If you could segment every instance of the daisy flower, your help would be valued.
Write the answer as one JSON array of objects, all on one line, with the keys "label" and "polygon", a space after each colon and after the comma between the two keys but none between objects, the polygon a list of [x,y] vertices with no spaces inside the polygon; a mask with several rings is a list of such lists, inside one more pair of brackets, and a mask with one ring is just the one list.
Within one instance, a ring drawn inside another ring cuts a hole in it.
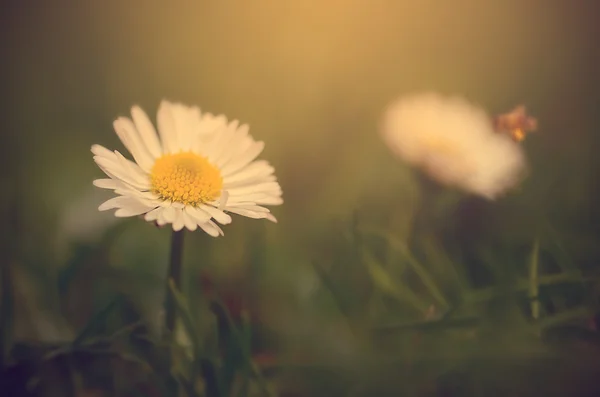
[{"label": "daisy flower", "polygon": [[274,168],[265,160],[255,160],[264,148],[264,143],[255,141],[249,134],[249,125],[239,125],[239,121],[228,122],[225,117],[201,113],[199,108],[164,101],[160,104],[157,114],[157,130],[143,110],[135,105],[131,110],[131,118],[119,117],[113,124],[116,133],[135,161],[128,160],[118,151],[111,151],[99,145],[93,145],[91,149],[96,163],[109,178],[95,180],[94,185],[101,188],[114,190],[117,195],[100,205],[99,211],[117,209],[114,216],[125,217],[144,215],[145,221],[156,222],[159,226],[171,224],[174,232],[186,228],[192,231],[200,228],[213,237],[224,234],[218,224],[225,225],[232,222],[231,213],[257,219],[267,219],[276,223],[275,218],[264,205],[279,205],[283,203],[281,189],[274,175]]},{"label": "daisy flower", "polygon": [[452,186],[489,199],[494,199],[521,181],[527,165],[521,146],[504,134],[497,133],[494,129],[492,118],[488,116],[484,110],[459,97],[446,97],[433,93],[422,93],[401,98],[390,105],[385,113],[381,131],[383,140],[393,153],[411,165],[422,169],[432,178],[445,185]]}]

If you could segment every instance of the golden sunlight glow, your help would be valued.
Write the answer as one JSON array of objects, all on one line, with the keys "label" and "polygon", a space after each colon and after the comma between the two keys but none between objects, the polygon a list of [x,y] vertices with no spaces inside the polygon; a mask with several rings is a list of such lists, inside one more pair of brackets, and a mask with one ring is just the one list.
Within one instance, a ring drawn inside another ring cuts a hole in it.
[{"label": "golden sunlight glow", "polygon": [[151,171],[151,179],[152,191],[157,194],[163,199],[194,206],[216,200],[220,195],[223,183],[220,171],[205,158],[191,152],[182,152],[175,154],[167,154],[157,159]]}]

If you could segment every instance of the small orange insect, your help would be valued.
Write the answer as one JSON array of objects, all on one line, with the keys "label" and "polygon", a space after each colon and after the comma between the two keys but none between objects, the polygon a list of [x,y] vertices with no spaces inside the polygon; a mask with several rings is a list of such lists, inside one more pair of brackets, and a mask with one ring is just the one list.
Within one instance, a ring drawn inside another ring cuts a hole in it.
[{"label": "small orange insect", "polygon": [[536,119],[526,114],[525,106],[519,105],[510,112],[496,116],[494,120],[494,127],[497,132],[506,134],[511,137],[514,141],[519,142],[523,141],[527,134],[531,133],[537,130],[538,124]]}]

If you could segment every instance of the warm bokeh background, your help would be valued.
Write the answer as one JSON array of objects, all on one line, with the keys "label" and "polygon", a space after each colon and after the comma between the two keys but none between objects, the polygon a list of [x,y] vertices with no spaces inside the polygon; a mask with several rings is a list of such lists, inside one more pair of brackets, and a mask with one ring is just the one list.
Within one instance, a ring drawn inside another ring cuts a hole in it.
[{"label": "warm bokeh background", "polygon": [[[158,1],[120,2],[74,2],[61,0],[37,5],[5,0],[2,12],[4,128],[3,134],[4,170],[11,178],[19,174],[23,216],[49,234],[45,220],[55,219],[84,197],[90,198],[77,218],[107,218],[92,213],[96,202],[89,181],[100,175],[88,152],[92,142],[121,149],[110,123],[117,115],[126,115],[134,102],[153,113],[162,97],[200,105],[205,110],[248,122],[255,137],[267,141],[265,156],[277,166],[287,201],[285,206],[275,211],[282,220],[279,230],[304,233],[310,224],[331,216],[346,215],[360,199],[370,200],[398,181],[377,136],[378,117],[384,105],[394,97],[415,90],[429,89],[461,94],[496,113],[509,110],[514,104],[525,103],[540,120],[542,137],[528,144],[535,173],[554,187],[539,194],[560,211],[571,211],[573,216],[588,217],[593,206],[589,190],[595,177],[592,164],[597,124],[598,74],[597,28],[593,17],[596,11],[589,2],[499,1],[456,0],[451,2],[417,1],[185,1],[166,4]],[[37,248],[42,243],[31,233],[24,233]],[[2,184],[9,194],[16,193],[10,184]]]},{"label": "warm bokeh background", "polygon": [[[522,102],[539,121],[540,131],[525,142],[533,173],[517,196],[482,211],[478,234],[524,243],[531,241],[540,214],[557,228],[576,260],[589,265],[600,259],[597,160],[600,94],[597,6],[591,1],[525,0],[343,0],[99,1],[2,1],[0,20],[3,72],[0,79],[3,99],[0,142],[2,238],[6,246],[4,258],[36,274],[61,270],[73,255],[73,243],[97,243],[104,229],[117,222],[110,214],[95,210],[107,195],[94,189],[90,181],[101,176],[89,150],[93,142],[124,151],[112,128],[112,121],[138,103],[153,116],[161,98],[199,105],[201,109],[249,123],[254,137],[267,142],[263,157],[275,164],[286,202],[273,210],[280,222],[274,226],[236,218],[218,241],[197,233],[188,238],[185,266],[208,266],[221,273],[243,269],[254,244],[281,284],[295,287],[306,284],[298,271],[314,257],[337,219],[347,221],[358,208],[365,219],[386,219],[380,208],[399,207],[408,213],[415,203],[413,175],[387,152],[377,134],[380,115],[388,101],[418,89],[463,95],[488,109],[491,114],[505,112]],[[130,270],[138,277],[162,278],[168,250],[168,231],[156,229],[137,219],[127,223],[116,245],[111,248],[107,266]],[[152,306],[160,303],[163,287],[138,281],[117,288],[134,289]],[[85,275],[73,306],[89,304],[86,292],[101,281]],[[29,337],[36,333],[23,327],[19,330]],[[43,290],[38,284],[21,289]]]}]

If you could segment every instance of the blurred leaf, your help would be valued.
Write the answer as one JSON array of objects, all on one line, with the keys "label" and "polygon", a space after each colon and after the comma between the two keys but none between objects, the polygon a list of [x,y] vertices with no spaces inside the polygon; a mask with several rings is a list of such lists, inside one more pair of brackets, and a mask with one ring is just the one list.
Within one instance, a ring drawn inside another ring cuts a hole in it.
[{"label": "blurred leaf", "polygon": [[249,394],[250,388],[250,384],[249,377],[244,375],[241,379],[240,383],[241,383],[237,392],[234,397],[247,397]]},{"label": "blurred leaf", "polygon": [[9,260],[0,260],[0,277],[1,287],[0,294],[0,368],[4,368],[8,360],[13,340],[14,325],[13,318],[15,314],[14,311],[14,304],[12,284],[14,281],[12,280],[10,268],[12,265]]},{"label": "blurred leaf", "polygon": [[64,295],[67,291],[69,285],[81,267],[85,266],[88,262],[90,258],[95,258],[98,254],[98,250],[92,247],[85,245],[76,246],[72,257],[63,268],[60,268],[57,279],[57,283],[59,294]]},{"label": "blurred leaf", "polygon": [[563,311],[555,315],[547,317],[541,319],[539,323],[541,328],[545,328],[554,327],[558,325],[565,324],[578,320],[590,318],[593,314],[589,308],[581,307],[570,310]]},{"label": "blurred leaf", "polygon": [[531,315],[534,320],[538,320],[540,313],[539,288],[539,239],[536,239],[533,245],[531,255],[529,266],[530,281],[529,292],[529,297],[531,301]]},{"label": "blurred leaf", "polygon": [[[192,382],[189,381],[182,376],[181,375],[177,375],[177,380],[181,386],[182,386],[186,393],[188,397],[200,397],[200,395],[196,390]],[[212,396],[209,393],[208,396]]]},{"label": "blurred leaf", "polygon": [[464,265],[459,265],[453,261],[433,235],[426,236],[423,236],[420,242],[423,247],[428,263],[430,263],[438,269],[437,273],[439,273],[438,279],[443,279],[446,284],[454,284],[450,287],[456,288],[460,291],[463,291],[469,288],[469,282],[465,272]]},{"label": "blurred leaf", "polygon": [[569,325],[557,325],[555,326],[548,326],[542,334],[545,341],[558,346],[568,346],[568,342],[582,342],[591,344],[600,347],[600,333],[577,326]]},{"label": "blurred leaf", "polygon": [[250,347],[247,343],[247,337],[241,332],[237,328],[227,309],[226,305],[217,297],[214,302],[220,310],[214,312],[218,315],[223,315],[228,325],[229,331],[231,335],[231,341],[235,343],[241,354],[244,361],[244,365],[250,372],[255,379],[256,379],[262,395],[267,396],[273,396],[269,386],[263,376],[259,368],[253,360],[251,354]]},{"label": "blurred leaf", "polygon": [[[105,231],[99,243],[95,245],[83,244],[76,244],[71,257],[67,263],[59,270],[57,282],[59,293],[63,294],[68,290],[68,286],[73,280],[82,267],[92,262],[103,262],[107,261],[107,254],[109,249],[112,245],[121,235],[132,224],[132,220],[126,219],[113,225]],[[99,263],[104,267],[108,263]]]},{"label": "blurred leaf", "polygon": [[329,293],[336,308],[343,317],[348,321],[351,317],[351,313],[344,301],[340,290],[332,279],[325,270],[314,262],[311,262],[312,266],[319,278],[319,279]]},{"label": "blurred leaf", "polygon": [[432,320],[398,323],[394,324],[380,325],[374,327],[373,331],[378,333],[383,332],[383,333],[401,331],[441,331],[453,328],[471,328],[475,327],[481,323],[481,318],[473,316],[472,317],[454,318],[443,318],[439,320]]},{"label": "blurred leaf", "polygon": [[72,343],[72,345],[76,347],[80,345],[96,331],[100,324],[103,324],[106,320],[109,314],[111,314],[114,309],[117,308],[124,298],[122,295],[119,295],[112,300],[101,310],[94,314],[76,337]]},{"label": "blurred leaf", "polygon": [[[537,286],[540,294],[545,288],[560,288],[561,286],[578,285],[582,283],[596,283],[600,281],[600,277],[582,277],[577,274],[556,274],[554,275],[546,275],[538,276]],[[464,297],[464,302],[470,304],[481,303],[489,300],[498,294],[496,286],[485,288],[471,289],[465,292]],[[514,291],[524,293],[530,290],[531,284],[529,280],[519,279],[514,287]]]},{"label": "blurred leaf", "polygon": [[181,317],[183,324],[188,335],[192,341],[194,352],[194,356],[195,360],[199,360],[203,356],[202,347],[200,340],[200,335],[194,322],[185,298],[177,289],[173,280],[169,279],[169,285],[170,291],[174,297],[175,306]]},{"label": "blurred leaf", "polygon": [[547,217],[543,216],[541,217],[542,229],[548,241],[552,244],[554,256],[557,260],[558,265],[562,268],[564,272],[580,273],[580,269],[576,265],[572,259],[559,233],[551,223]]},{"label": "blurred leaf", "polygon": [[[249,351],[251,347],[252,329],[251,319],[248,312],[243,312],[241,317],[242,321],[242,336]],[[250,388],[250,377],[251,373],[248,367],[245,365],[244,370],[239,383],[240,383],[238,391],[237,396],[241,397],[245,397],[248,395]]]},{"label": "blurred leaf", "polygon": [[419,312],[423,313],[427,311],[429,304],[420,299],[410,288],[408,285],[402,285],[400,288],[394,281],[388,273],[374,257],[370,253],[365,250],[363,253],[364,262],[368,269],[374,283],[384,293],[399,300],[399,301],[408,303],[412,306]]},{"label": "blurred leaf", "polygon": [[[230,396],[234,388],[235,376],[238,371],[243,370],[243,380],[252,375],[248,365],[244,361],[244,357],[240,351],[240,347],[232,337],[232,332],[225,332],[225,351],[223,359],[223,366],[221,370],[221,378],[223,395]],[[241,350],[251,352],[251,325],[248,312],[242,310],[241,317],[241,325],[240,336]]]},{"label": "blurred leaf", "polygon": [[217,366],[214,360],[207,358],[202,358],[198,360],[201,373],[202,373],[204,382],[204,388],[206,397],[218,397],[227,396],[222,391],[221,385],[219,381],[219,377],[217,371]]},{"label": "blurred leaf", "polygon": [[106,355],[110,356],[114,356],[124,361],[136,364],[143,368],[146,372],[152,372],[152,367],[149,363],[134,355],[124,351],[114,350],[115,349],[83,345],[79,345],[77,346],[65,346],[54,350],[44,355],[42,360],[49,361],[61,356],[69,356],[76,353],[85,353],[96,356],[102,356]]},{"label": "blurred leaf", "polygon": [[402,253],[410,266],[419,277],[422,282],[434,299],[435,299],[444,307],[448,307],[448,303],[442,292],[437,285],[435,281],[424,266],[416,260],[405,243],[395,237],[384,231],[375,229],[367,229],[361,231],[364,233],[377,235],[387,240],[391,247]]}]

